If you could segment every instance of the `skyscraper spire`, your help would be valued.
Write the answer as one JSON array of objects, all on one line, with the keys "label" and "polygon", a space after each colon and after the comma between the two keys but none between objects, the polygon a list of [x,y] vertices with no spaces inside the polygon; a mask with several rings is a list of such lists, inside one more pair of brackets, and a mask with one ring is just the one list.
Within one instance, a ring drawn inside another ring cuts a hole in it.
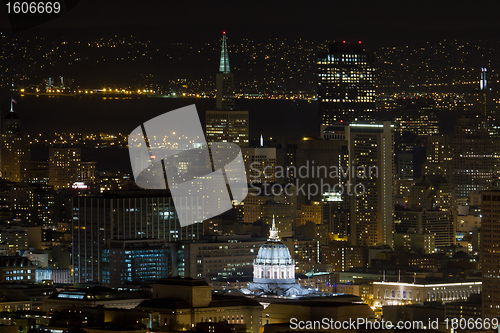
[{"label": "skyscraper spire", "polygon": [[220,61],[219,72],[222,73],[226,74],[230,73],[230,69],[228,55],[228,53],[225,30],[223,33],[222,44],[221,54]]},{"label": "skyscraper spire", "polygon": [[262,132],[261,131],[260,143],[260,147],[263,147],[264,145],[264,141]]},{"label": "skyscraper spire", "polygon": [[11,107],[10,112],[14,112],[13,107],[13,99],[11,95],[11,99],[10,103]]}]

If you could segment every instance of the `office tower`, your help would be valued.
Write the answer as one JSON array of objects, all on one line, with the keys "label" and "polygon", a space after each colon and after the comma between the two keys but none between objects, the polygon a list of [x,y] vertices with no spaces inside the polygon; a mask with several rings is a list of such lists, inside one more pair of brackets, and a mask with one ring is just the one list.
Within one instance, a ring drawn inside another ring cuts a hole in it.
[{"label": "office tower", "polygon": [[[278,143],[277,148],[277,157],[276,180],[293,183],[297,189],[297,203],[300,205],[307,204],[311,201],[321,201],[325,195],[334,192],[341,193],[347,178],[342,176],[347,170],[347,141],[343,139],[335,140],[323,140],[307,138],[287,140]],[[348,203],[348,198],[342,195],[341,200],[337,203],[341,206]]]},{"label": "office tower", "polygon": [[106,191],[102,195],[90,197],[77,197],[73,201],[72,237],[73,241],[72,258],[75,282],[102,281],[102,253],[107,247],[109,241],[119,239],[163,239],[170,242],[177,241],[198,239],[204,230],[202,224],[198,223],[181,228],[170,193],[166,191],[147,190],[149,191]]},{"label": "office tower", "polygon": [[275,175],[276,161],[276,148],[264,148],[245,148],[241,150],[243,155],[247,177],[247,181],[250,183],[258,184],[265,183],[272,183],[276,181]]},{"label": "office tower", "polygon": [[81,148],[49,148],[49,185],[53,186],[55,190],[69,188],[80,179],[81,161]]},{"label": "office tower", "polygon": [[454,210],[430,210],[423,208],[425,209],[413,210],[408,210],[396,211],[394,224],[396,232],[401,233],[411,232],[420,235],[434,235],[435,247],[441,247],[450,246],[455,244],[456,230],[456,222],[457,218]]},{"label": "office tower", "polygon": [[230,70],[229,57],[226,34],[223,32],[219,71],[216,75],[216,110],[235,110],[234,91],[233,75]]},{"label": "office tower", "polygon": [[348,271],[353,268],[358,267],[366,268],[366,264],[368,261],[366,248],[362,246],[353,246],[344,241],[331,241],[326,245],[321,246],[321,264],[331,264],[333,271],[337,272],[342,271]]},{"label": "office tower", "polygon": [[410,180],[413,179],[414,174],[414,170],[413,159],[414,159],[413,154],[409,153],[398,153],[396,156],[396,175],[398,179]]},{"label": "office tower", "polygon": [[424,136],[435,135],[439,133],[439,122],[434,100],[425,98],[401,98],[397,100],[397,106],[395,112],[397,115],[394,120],[395,127],[395,131],[399,136],[403,136],[406,133],[411,133],[420,136]]},{"label": "office tower", "polygon": [[110,241],[109,249],[103,249],[103,278],[102,283],[113,287],[119,287],[127,284],[158,280],[164,278],[172,277],[172,260],[171,251],[165,239],[140,239],[136,240],[114,240]]},{"label": "office tower", "polygon": [[318,55],[317,63],[318,67],[318,92],[317,96],[319,105],[320,125],[330,125],[341,120],[348,123],[354,120],[372,120],[375,109],[375,84],[374,80],[375,70],[373,66],[373,55],[365,51],[362,42],[348,42],[344,41],[330,44],[327,52],[323,52]]},{"label": "office tower", "polygon": [[84,183],[88,185],[92,185],[95,184],[96,172],[96,166],[97,162],[93,161],[81,161],[80,166],[80,172],[79,181]]},{"label": "office tower", "polygon": [[392,127],[389,121],[368,124],[354,123],[349,125],[347,133],[349,148],[349,188],[350,194],[351,244],[356,245],[370,246],[387,245],[392,246],[393,214],[394,207],[393,180],[393,168],[394,164],[393,153],[393,136]]},{"label": "office tower", "polygon": [[226,35],[224,31],[222,42],[222,47],[220,59],[219,71],[216,75],[216,110],[207,110],[205,118],[206,122],[206,138],[207,142],[232,142],[237,144],[241,147],[248,147],[249,141],[249,118],[248,111],[237,111],[235,106],[234,95],[233,75],[230,70]]},{"label": "office tower", "polygon": [[481,245],[482,265],[482,310],[483,318],[498,318],[500,315],[500,284],[498,276],[500,275],[500,250],[499,252],[500,242],[500,211],[498,208],[500,204],[500,191],[485,191],[481,193],[482,199],[481,205],[482,215]]},{"label": "office tower", "polygon": [[428,176],[424,176],[417,180],[414,185],[410,187],[410,193],[408,202],[408,206],[412,209],[418,209],[425,208],[429,210],[452,210],[456,203],[455,192],[452,184],[447,181],[442,175],[430,175]]},{"label": "office tower", "polygon": [[448,135],[435,135],[427,136],[426,161],[422,168],[422,175],[443,175],[446,179],[451,180],[452,152],[451,146],[452,142],[452,137]]},{"label": "office tower", "polygon": [[492,183],[494,162],[493,159],[493,140],[491,139],[488,122],[485,116],[478,114],[472,110],[467,112],[457,119],[457,123],[455,129],[455,134],[452,143],[452,166],[453,170],[451,179],[454,185],[457,198],[467,198],[472,191],[483,191],[489,189]]},{"label": "office tower", "polygon": [[21,132],[21,120],[13,110],[12,101],[11,102],[11,109],[4,119],[3,126],[3,131],[1,136],[0,161],[1,177],[10,181],[17,182],[28,181],[31,167],[30,162],[30,147],[29,136]]}]

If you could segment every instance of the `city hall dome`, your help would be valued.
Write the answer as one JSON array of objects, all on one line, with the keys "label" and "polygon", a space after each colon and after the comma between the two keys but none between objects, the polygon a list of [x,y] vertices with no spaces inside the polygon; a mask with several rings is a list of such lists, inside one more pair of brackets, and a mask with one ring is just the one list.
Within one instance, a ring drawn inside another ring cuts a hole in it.
[{"label": "city hall dome", "polygon": [[291,255],[287,246],[281,242],[269,241],[264,244],[260,248],[255,262],[256,264],[269,265],[278,265],[293,264],[293,259],[292,261]]},{"label": "city hall dome", "polygon": [[292,258],[288,247],[282,243],[278,235],[278,231],[276,228],[274,218],[269,238],[267,242],[260,247],[257,257],[254,261],[254,274],[253,279],[254,283],[295,283],[295,262]]}]

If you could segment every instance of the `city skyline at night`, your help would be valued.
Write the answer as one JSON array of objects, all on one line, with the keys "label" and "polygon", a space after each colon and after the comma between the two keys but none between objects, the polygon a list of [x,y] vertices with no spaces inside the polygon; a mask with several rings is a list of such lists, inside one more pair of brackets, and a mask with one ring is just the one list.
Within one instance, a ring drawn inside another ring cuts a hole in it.
[{"label": "city skyline at night", "polygon": [[500,268],[498,264],[500,185],[500,27],[497,3],[357,3],[325,2],[185,3],[181,2],[65,0],[55,7],[37,2],[4,2],[0,15],[0,311],[0,323],[6,333],[135,333],[174,332],[234,333],[337,332],[369,332],[382,328],[400,332],[497,332],[500,322]]}]

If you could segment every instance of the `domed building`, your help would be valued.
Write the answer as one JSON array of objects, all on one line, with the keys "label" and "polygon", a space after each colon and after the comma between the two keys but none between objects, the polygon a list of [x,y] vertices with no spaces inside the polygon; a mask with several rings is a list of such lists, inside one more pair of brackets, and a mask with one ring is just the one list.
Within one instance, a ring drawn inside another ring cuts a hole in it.
[{"label": "domed building", "polygon": [[272,294],[280,296],[297,296],[306,294],[309,292],[300,286],[295,279],[295,262],[291,257],[290,251],[286,245],[282,243],[278,235],[278,231],[276,228],[274,218],[269,238],[266,243],[262,245],[254,262],[253,277],[253,282],[250,282],[247,290],[255,295],[266,294]]}]

